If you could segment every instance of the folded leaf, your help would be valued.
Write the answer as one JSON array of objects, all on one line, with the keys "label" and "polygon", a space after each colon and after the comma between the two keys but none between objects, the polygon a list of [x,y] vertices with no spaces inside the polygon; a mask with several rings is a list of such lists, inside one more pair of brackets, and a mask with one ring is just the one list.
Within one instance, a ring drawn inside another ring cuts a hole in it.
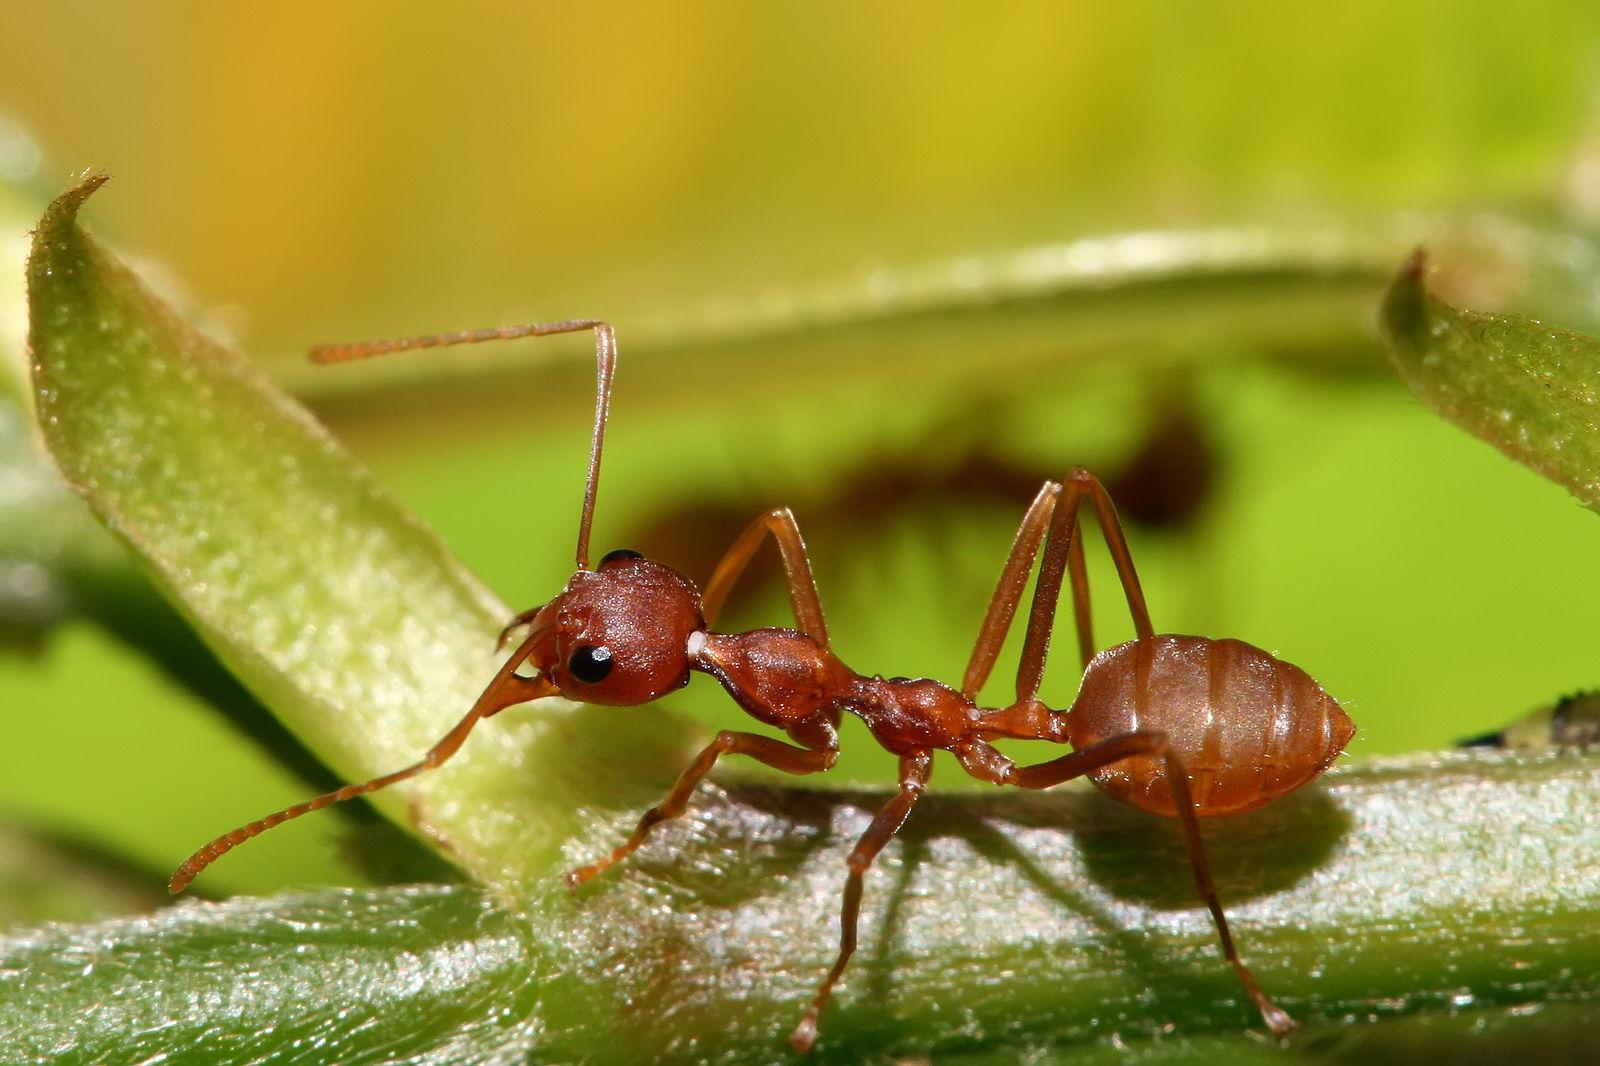
[{"label": "folded leaf", "polygon": [[1592,509],[1600,509],[1600,340],[1517,316],[1459,310],[1434,296],[1424,287],[1425,257],[1419,252],[1409,260],[1384,296],[1381,323],[1392,363],[1401,378],[1422,400],[1447,419],[1568,490]]},{"label": "folded leaf", "polygon": [[[67,478],[111,529],[129,544],[161,588],[229,667],[286,725],[348,779],[358,781],[411,764],[458,720],[496,669],[495,638],[511,612],[461,566],[431,532],[394,500],[304,409],[273,387],[248,361],[188,326],[75,224],[77,211],[104,179],[91,178],[53,203],[36,231],[28,271],[34,384],[47,443]],[[627,733],[632,745],[577,728],[548,703],[536,711],[508,712],[474,736],[457,760],[380,802],[482,878],[513,881],[543,873],[587,803],[606,804],[608,788],[622,788],[631,804],[681,744],[688,728],[664,713],[641,716]],[[268,812],[229,809],[225,797],[195,797],[218,810],[220,832]]]}]

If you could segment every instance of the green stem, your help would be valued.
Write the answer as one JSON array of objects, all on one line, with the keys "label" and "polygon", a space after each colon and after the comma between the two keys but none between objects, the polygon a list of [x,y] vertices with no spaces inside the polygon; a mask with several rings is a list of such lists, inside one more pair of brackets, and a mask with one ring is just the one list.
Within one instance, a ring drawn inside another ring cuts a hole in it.
[{"label": "green stem", "polygon": [[[480,886],[415,887],[187,905],[95,926],[54,926],[0,940],[0,1060],[17,1061],[131,1060],[190,1047],[207,1062],[298,1062],[314,1042],[319,1061],[674,1061],[788,1061],[783,1042],[832,956],[845,855],[882,797],[748,788],[702,794],[689,820],[667,827],[621,870],[573,896],[551,874],[510,905]],[[1600,997],[1599,896],[1592,873],[1600,864],[1600,764],[1587,758],[1455,755],[1360,765],[1262,811],[1207,825],[1208,848],[1245,957],[1272,996],[1304,1023],[1289,1051],[1314,1056],[1336,1035],[1375,1049],[1406,1047],[1417,1025],[1470,1044],[1472,1030],[1451,1022],[1465,1011],[1505,1019]],[[822,1024],[821,1061],[1062,1045],[1090,1049],[1112,1032],[1126,1045],[1157,1051],[1172,1032],[1235,1061],[1261,1022],[1218,953],[1208,916],[1195,899],[1176,827],[1077,788],[1053,795],[929,796],[868,877],[861,949]],[[611,846],[632,817],[619,812],[566,845],[572,862]]]}]

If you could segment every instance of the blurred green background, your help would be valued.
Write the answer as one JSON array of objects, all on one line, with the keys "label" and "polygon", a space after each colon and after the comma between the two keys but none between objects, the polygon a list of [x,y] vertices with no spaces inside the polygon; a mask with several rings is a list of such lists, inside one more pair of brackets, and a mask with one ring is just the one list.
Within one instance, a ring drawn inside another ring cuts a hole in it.
[{"label": "blurred green background", "polygon": [[[1080,463],[1151,489],[1155,504],[1133,543],[1159,628],[1241,637],[1280,652],[1316,675],[1360,722],[1354,756],[1445,746],[1599,680],[1590,605],[1600,599],[1596,520],[1563,493],[1427,413],[1389,374],[1371,320],[1384,281],[1414,243],[1427,240],[1455,297],[1596,328],[1593,222],[1600,207],[1600,38],[1590,4],[1351,3],[1331,7],[995,4],[952,12],[908,4],[529,6],[466,5],[402,18],[378,3],[234,9],[163,3],[10,4],[0,11],[0,164],[5,176],[5,345],[20,359],[20,255],[42,205],[88,166],[115,176],[88,213],[89,226],[124,252],[144,258],[190,311],[231,337],[302,396],[517,609],[547,600],[567,578],[591,414],[593,364],[581,340],[311,371],[300,360],[308,344],[578,316],[612,320],[623,345],[595,547],[639,546],[699,577],[750,515],[787,502],[806,531],[839,654],[861,671],[958,677],[1017,519],[1036,484]],[[68,518],[20,459],[10,479],[0,696],[11,748],[0,797],[7,821],[119,856],[152,890],[197,843],[321,786],[211,706],[230,700],[119,562]],[[243,849],[211,877],[213,893],[352,881],[332,814]],[[850,728],[838,780],[889,782],[890,762]],[[667,702],[710,723],[739,720],[726,697],[704,680]],[[1137,472],[1139,454],[1163,457],[1206,486],[1198,500]],[[730,616],[733,624],[783,624],[782,594],[769,585]],[[1102,641],[1128,631],[1112,586],[1099,571]],[[1057,660],[1046,694],[1068,704],[1077,671]]]}]

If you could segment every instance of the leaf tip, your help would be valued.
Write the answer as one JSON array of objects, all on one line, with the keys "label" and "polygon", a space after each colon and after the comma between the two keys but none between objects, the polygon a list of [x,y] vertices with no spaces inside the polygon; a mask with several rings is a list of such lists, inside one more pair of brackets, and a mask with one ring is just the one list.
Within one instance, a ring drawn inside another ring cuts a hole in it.
[{"label": "leaf tip", "polygon": [[1399,277],[1414,280],[1420,280],[1425,271],[1429,259],[1425,248],[1418,246],[1410,255],[1402,266]]},{"label": "leaf tip", "polygon": [[108,174],[85,170],[79,176],[78,183],[69,188],[49,204],[31,235],[31,248],[26,267],[30,302],[30,335],[37,330],[37,319],[41,311],[37,299],[39,289],[46,287],[52,272],[65,265],[63,252],[70,242],[66,241],[82,206],[93,193],[110,178]]},{"label": "leaf tip", "polygon": [[1425,249],[1418,247],[1407,258],[1384,294],[1380,312],[1380,328],[1388,344],[1391,360],[1397,361],[1403,356],[1413,354],[1422,347],[1428,328],[1427,292],[1422,281],[1429,261]]},{"label": "leaf tip", "polygon": [[48,207],[36,233],[46,232],[73,221],[84,203],[93,193],[110,179],[110,174],[85,169],[79,176],[78,182],[54,200]]}]

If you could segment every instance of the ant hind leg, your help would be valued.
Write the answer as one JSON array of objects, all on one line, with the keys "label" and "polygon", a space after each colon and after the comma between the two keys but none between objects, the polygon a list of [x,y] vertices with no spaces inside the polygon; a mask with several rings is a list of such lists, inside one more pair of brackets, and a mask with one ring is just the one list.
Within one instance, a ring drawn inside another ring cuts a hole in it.
[{"label": "ant hind leg", "polygon": [[1211,914],[1225,959],[1230,963],[1273,1034],[1282,1040],[1297,1026],[1293,1018],[1264,994],[1251,973],[1239,957],[1210,871],[1186,770],[1169,746],[1165,733],[1150,731],[1113,736],[1051,761],[1014,769],[1010,783],[1030,789],[1045,789],[1135,755],[1157,755],[1165,763],[1165,778],[1171,790],[1180,825],[1183,831],[1197,889]]}]

